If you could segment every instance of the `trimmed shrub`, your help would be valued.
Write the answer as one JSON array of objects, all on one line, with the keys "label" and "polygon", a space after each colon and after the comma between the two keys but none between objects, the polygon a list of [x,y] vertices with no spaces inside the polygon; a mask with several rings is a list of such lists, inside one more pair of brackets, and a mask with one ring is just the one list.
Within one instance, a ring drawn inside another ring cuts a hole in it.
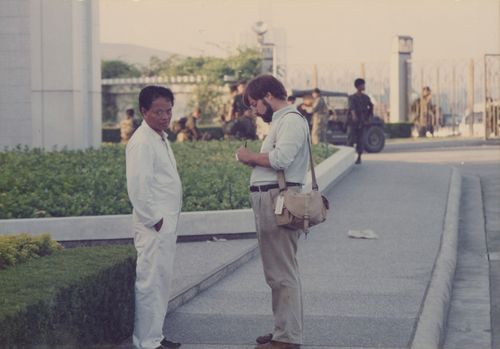
[{"label": "trimmed shrub", "polygon": [[62,250],[62,246],[51,238],[49,234],[45,234],[35,237],[25,234],[19,234],[21,235],[7,236],[0,236],[0,270],[26,261],[30,259],[49,255],[57,251]]},{"label": "trimmed shrub", "polygon": [[68,249],[36,260],[32,260],[18,266],[0,271],[0,343],[7,348],[25,348],[40,344],[51,346],[61,344],[69,345],[73,348],[85,347],[89,344],[110,343],[119,343],[131,335],[133,327],[135,267],[135,249],[132,245]]},{"label": "trimmed shrub", "polygon": [[[0,152],[0,219],[125,214],[131,213],[131,207],[126,190],[125,149],[122,144],[104,145],[100,149],[49,151],[18,147],[6,152]],[[239,209],[250,207],[248,191],[249,180],[251,169],[237,162],[234,156],[236,149],[242,145],[242,141],[211,141],[209,142],[189,142],[172,144],[184,190],[183,211]],[[313,153],[316,165],[336,151],[332,146],[322,145],[313,146]],[[261,142],[248,142],[248,147],[255,151],[259,150]]]},{"label": "trimmed shrub", "polygon": [[400,123],[385,123],[384,126],[385,132],[389,134],[389,138],[411,138],[413,125],[412,123],[404,122]]},{"label": "trimmed shrub", "polygon": [[205,133],[209,135],[211,140],[222,140],[224,137],[224,135],[222,127],[214,126],[200,126],[199,129],[200,133],[203,134]]},{"label": "trimmed shrub", "polygon": [[116,143],[120,143],[121,139],[121,132],[120,128],[110,127],[108,128],[103,128],[102,131],[102,142]]},{"label": "trimmed shrub", "polygon": [[[112,127],[102,128],[102,142],[111,143],[121,143],[121,137],[120,128]],[[210,140],[223,140],[224,136],[222,128],[217,126],[200,126],[198,128],[201,134],[206,133],[210,135]],[[176,135],[169,130],[167,131],[168,139],[172,142],[176,141]]]}]

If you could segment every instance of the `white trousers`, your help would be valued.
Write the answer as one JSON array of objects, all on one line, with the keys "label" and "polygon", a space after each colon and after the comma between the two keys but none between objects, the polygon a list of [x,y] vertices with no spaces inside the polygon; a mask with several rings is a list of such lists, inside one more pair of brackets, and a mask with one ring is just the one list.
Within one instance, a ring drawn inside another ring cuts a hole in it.
[{"label": "white trousers", "polygon": [[136,349],[156,349],[164,337],[163,330],[164,321],[167,311],[171,287],[173,280],[173,268],[176,245],[176,232],[178,215],[164,216],[163,225],[159,232],[134,221],[134,227],[135,233],[134,242],[137,253],[137,258],[135,292],[135,318],[133,338],[133,343]]}]

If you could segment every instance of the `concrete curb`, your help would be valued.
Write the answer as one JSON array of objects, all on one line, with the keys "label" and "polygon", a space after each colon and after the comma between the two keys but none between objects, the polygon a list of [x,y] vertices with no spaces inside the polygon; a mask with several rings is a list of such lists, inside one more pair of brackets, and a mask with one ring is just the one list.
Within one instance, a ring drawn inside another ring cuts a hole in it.
[{"label": "concrete curb", "polygon": [[410,349],[437,349],[441,347],[445,336],[445,329],[451,297],[453,282],[457,261],[458,236],[462,178],[460,173],[455,167],[452,170],[442,237],[439,251],[435,263],[431,278],[425,296],[419,317],[417,321],[414,335],[410,345]]},{"label": "concrete curb", "polygon": [[496,142],[492,141],[486,141],[481,138],[465,138],[449,139],[443,138],[441,139],[438,138],[434,139],[427,139],[422,141],[411,139],[407,141],[395,141],[387,140],[383,152],[387,153],[405,151],[409,150],[414,151],[420,151],[432,149],[436,149],[454,147],[467,147],[489,145]]},{"label": "concrete curb", "polygon": [[[28,233],[34,235],[38,235],[49,232],[53,238],[61,242],[75,242],[88,243],[95,242],[129,240],[133,238],[131,215],[108,215],[106,216],[92,216],[45,218],[11,219],[0,220],[0,234],[11,235],[22,233]],[[208,237],[239,234],[246,234],[255,232],[255,222],[253,213],[251,209],[210,211],[196,212],[182,212],[180,216],[177,230],[180,241],[204,240]],[[349,147],[339,147],[337,152],[317,166],[316,171],[319,186],[322,191],[326,191],[349,171],[354,163],[354,149]],[[308,174],[305,189],[310,191],[311,181],[310,174]]]},{"label": "concrete curb", "polygon": [[255,244],[238,256],[227,262],[213,271],[179,291],[171,297],[169,301],[167,314],[172,312],[195,297],[200,293],[212,286],[234,271],[254,258],[259,254],[257,242]]}]

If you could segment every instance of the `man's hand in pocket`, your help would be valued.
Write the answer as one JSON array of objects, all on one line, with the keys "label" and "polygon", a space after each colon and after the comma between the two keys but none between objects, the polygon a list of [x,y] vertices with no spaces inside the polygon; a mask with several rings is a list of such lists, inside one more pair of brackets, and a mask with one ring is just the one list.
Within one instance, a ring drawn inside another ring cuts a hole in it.
[{"label": "man's hand in pocket", "polygon": [[158,232],[161,230],[163,223],[163,217],[161,220],[154,225],[155,230]]}]

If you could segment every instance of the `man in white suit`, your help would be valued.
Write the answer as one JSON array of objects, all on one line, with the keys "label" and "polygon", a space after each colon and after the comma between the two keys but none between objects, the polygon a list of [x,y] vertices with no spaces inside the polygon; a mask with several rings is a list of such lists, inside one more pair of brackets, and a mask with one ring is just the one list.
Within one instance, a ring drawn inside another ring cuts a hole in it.
[{"label": "man in white suit", "polygon": [[134,242],[137,252],[137,259],[135,291],[135,318],[133,338],[134,346],[138,349],[152,349],[179,348],[180,344],[169,341],[164,337],[162,329],[168,306],[169,294],[173,280],[173,265],[176,246],[176,228],[182,204],[182,186],[177,170],[175,159],[165,132],[171,121],[174,96],[170,89],[158,86],[148,86],[141,90],[139,97],[139,108],[145,120],[132,136],[126,148],[126,169],[128,194],[133,207]]}]

